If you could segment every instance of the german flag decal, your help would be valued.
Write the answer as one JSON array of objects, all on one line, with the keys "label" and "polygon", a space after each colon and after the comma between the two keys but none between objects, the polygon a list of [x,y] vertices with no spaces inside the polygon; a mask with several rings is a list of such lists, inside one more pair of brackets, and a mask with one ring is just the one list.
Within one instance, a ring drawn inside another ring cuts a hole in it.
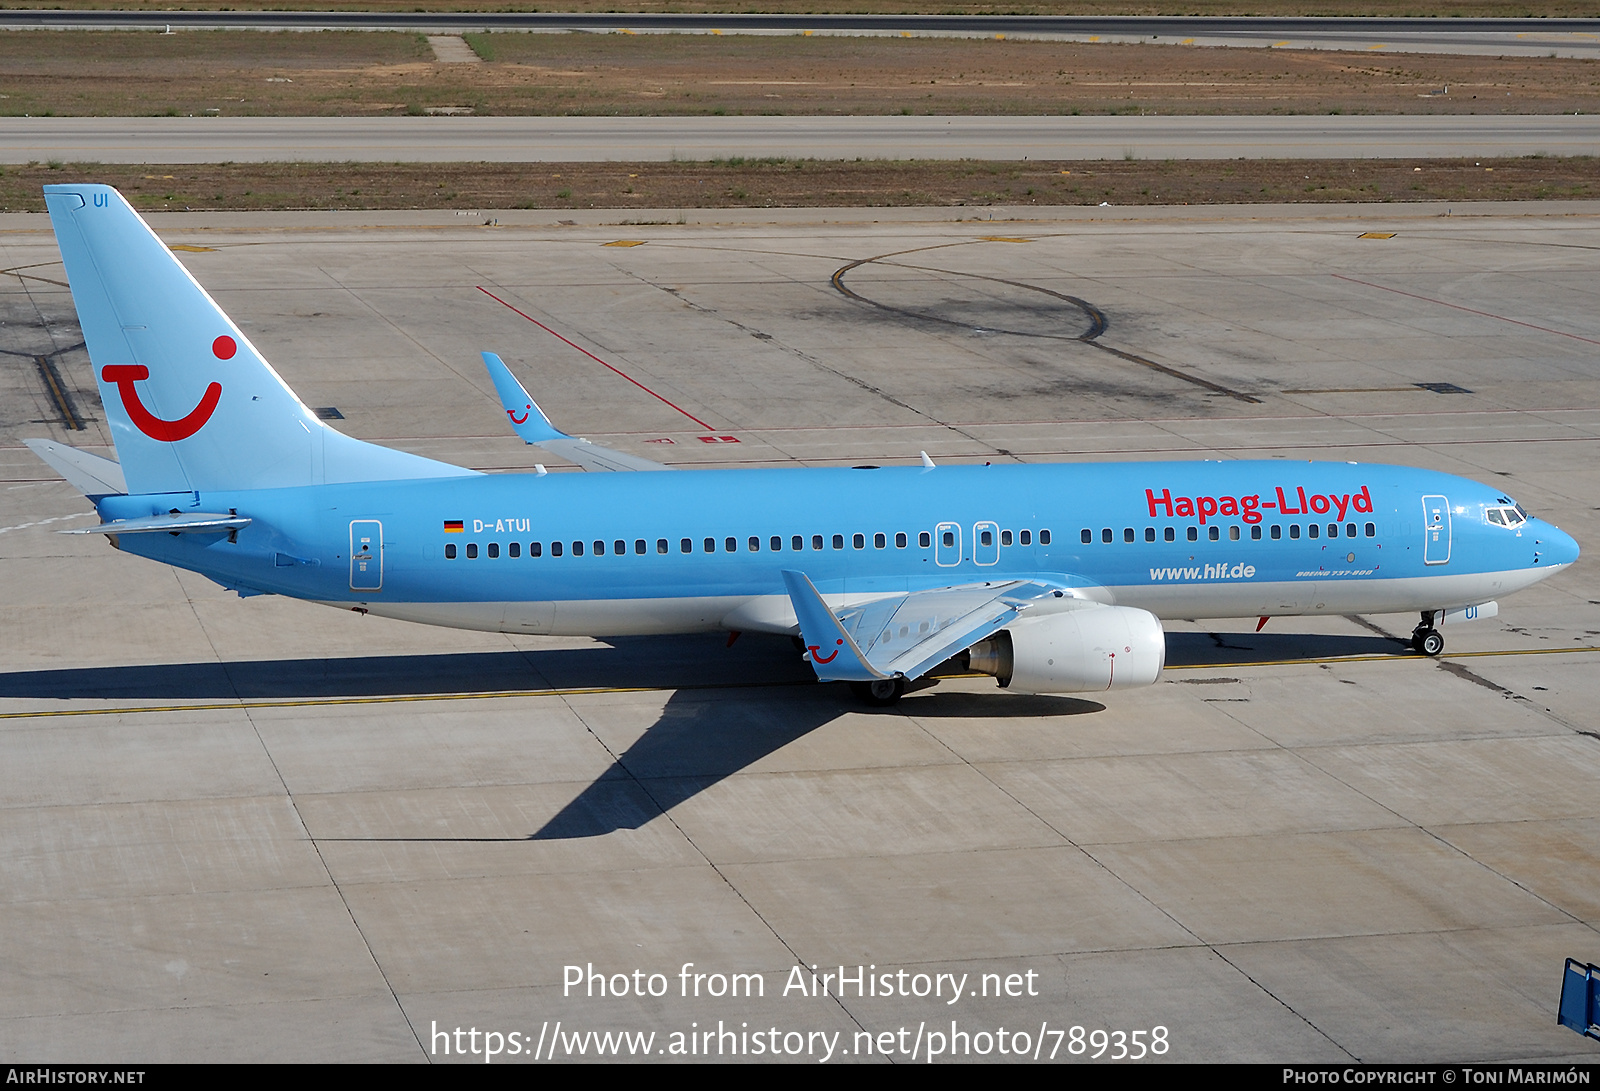
[{"label": "german flag decal", "polygon": [[445,520],[443,524],[444,533],[464,533],[464,522],[461,520]]}]

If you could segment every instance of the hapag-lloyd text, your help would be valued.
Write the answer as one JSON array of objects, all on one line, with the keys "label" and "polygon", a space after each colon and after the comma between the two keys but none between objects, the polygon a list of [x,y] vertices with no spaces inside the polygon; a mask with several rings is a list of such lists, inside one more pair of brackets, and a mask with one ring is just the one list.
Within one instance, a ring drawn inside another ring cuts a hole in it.
[{"label": "hapag-lloyd text", "polygon": [[1247,524],[1261,523],[1264,510],[1274,510],[1283,516],[1312,514],[1323,515],[1335,512],[1342,521],[1349,511],[1372,514],[1374,505],[1367,485],[1354,493],[1307,493],[1304,486],[1295,486],[1292,494],[1287,494],[1282,486],[1274,487],[1275,498],[1263,501],[1260,494],[1241,496],[1173,496],[1166,487],[1159,496],[1151,489],[1146,489],[1149,518],[1157,518],[1159,507],[1166,518],[1197,518],[1201,526],[1214,517],[1237,517]]}]

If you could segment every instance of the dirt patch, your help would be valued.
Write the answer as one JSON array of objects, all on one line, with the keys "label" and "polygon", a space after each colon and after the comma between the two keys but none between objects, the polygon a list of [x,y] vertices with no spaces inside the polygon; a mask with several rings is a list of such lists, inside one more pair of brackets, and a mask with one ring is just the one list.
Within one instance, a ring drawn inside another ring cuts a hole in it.
[{"label": "dirt patch", "polygon": [[142,210],[638,208],[642,211],[687,208],[1161,204],[1548,199],[1600,197],[1600,159],[1532,157],[1494,160],[1132,161],[1070,163],[856,162],[773,160],[621,164],[264,164],[184,166],[34,165],[0,171],[0,211],[42,211],[42,184],[84,180],[114,185]]},{"label": "dirt patch", "polygon": [[503,115],[870,114],[980,114],[1565,113],[1600,109],[1600,60],[1519,58],[933,38],[580,34],[469,34],[484,64],[440,64],[421,35],[393,33],[99,32],[0,32],[0,114],[124,116],[201,115],[349,116],[456,111]]}]

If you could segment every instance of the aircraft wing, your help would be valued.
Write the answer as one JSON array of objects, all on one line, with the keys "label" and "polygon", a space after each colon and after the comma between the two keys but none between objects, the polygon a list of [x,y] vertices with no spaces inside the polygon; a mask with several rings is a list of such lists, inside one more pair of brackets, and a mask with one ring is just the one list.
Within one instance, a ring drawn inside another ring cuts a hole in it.
[{"label": "aircraft wing", "polygon": [[41,459],[87,497],[127,494],[128,490],[121,465],[117,462],[47,439],[35,438],[22,441]]},{"label": "aircraft wing", "polygon": [[1032,580],[1016,580],[947,587],[886,598],[838,612],[831,611],[804,572],[782,572],[814,668],[822,681],[868,681],[896,677],[915,679],[933,667],[1004,627],[1037,600],[1069,594],[1059,587]]},{"label": "aircraft wing", "polygon": [[538,446],[590,471],[643,471],[666,470],[671,468],[657,462],[602,446],[557,430],[496,353],[482,352],[483,358],[515,433],[528,444]]}]

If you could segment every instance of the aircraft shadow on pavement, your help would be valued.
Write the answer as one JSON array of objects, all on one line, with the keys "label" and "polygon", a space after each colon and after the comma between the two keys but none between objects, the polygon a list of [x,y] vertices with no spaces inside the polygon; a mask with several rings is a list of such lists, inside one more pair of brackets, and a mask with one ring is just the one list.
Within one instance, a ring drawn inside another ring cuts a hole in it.
[{"label": "aircraft shadow on pavement", "polygon": [[917,718],[1029,718],[1078,715],[1104,710],[1097,702],[1062,697],[942,691],[934,685],[920,689],[890,708],[873,709],[859,703],[844,685],[820,685],[801,688],[743,689],[738,692],[678,691],[670,697],[657,721],[617,757],[614,764],[531,836],[533,840],[559,840],[597,836],[644,825],[729,776],[744,769],[846,714],[864,717],[905,715]]},{"label": "aircraft shadow on pavement", "polygon": [[1400,656],[1409,652],[1409,644],[1405,640],[1373,634],[1341,635],[1269,632],[1168,632],[1166,665],[1172,667],[1243,665],[1262,662],[1286,662],[1355,656],[1390,655]]},{"label": "aircraft shadow on pavement", "polygon": [[265,660],[72,668],[0,673],[0,698],[107,699],[186,701],[345,698],[531,692],[559,689],[622,687],[664,688],[809,682],[813,676],[786,638],[746,636],[729,649],[721,633],[673,638],[618,638],[578,648],[549,650]]}]

